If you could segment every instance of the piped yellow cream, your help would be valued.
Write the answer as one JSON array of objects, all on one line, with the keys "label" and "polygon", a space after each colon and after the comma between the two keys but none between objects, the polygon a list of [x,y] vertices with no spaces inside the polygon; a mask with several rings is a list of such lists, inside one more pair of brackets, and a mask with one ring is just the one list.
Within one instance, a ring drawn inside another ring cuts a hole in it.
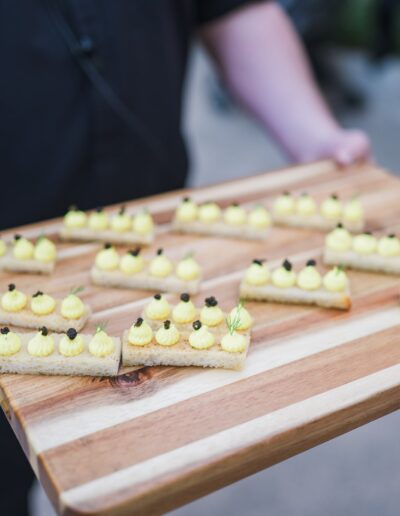
[{"label": "piped yellow cream", "polygon": [[136,322],[131,326],[128,335],[128,341],[130,345],[143,346],[149,345],[153,338],[153,332],[151,328],[142,318],[138,318]]},{"label": "piped yellow cream", "polygon": [[8,291],[2,295],[1,301],[1,305],[4,310],[10,312],[18,312],[24,309],[27,304],[28,299],[26,295],[22,292],[16,289],[15,284],[8,284]]},{"label": "piped yellow cream", "polygon": [[7,251],[7,246],[4,240],[2,239],[0,239],[0,257],[5,255]]},{"label": "piped yellow cream", "polygon": [[316,214],[318,210],[317,205],[314,199],[307,193],[303,193],[298,199],[296,203],[296,213],[301,216],[311,216]]},{"label": "piped yellow cream", "polygon": [[338,199],[337,195],[333,194],[321,203],[320,210],[321,215],[326,219],[331,220],[339,220],[342,214],[342,204]]},{"label": "piped yellow cream", "polygon": [[14,240],[13,254],[16,259],[23,260],[28,260],[33,258],[35,249],[34,245],[28,240],[20,235],[15,235]]},{"label": "piped yellow cream", "polygon": [[21,348],[21,340],[19,336],[15,333],[10,331],[8,327],[3,327],[0,331],[0,356],[11,356],[19,352]]},{"label": "piped yellow cream", "polygon": [[225,223],[230,225],[237,226],[242,226],[246,224],[247,220],[247,215],[245,209],[238,204],[237,203],[233,203],[225,209],[223,215]]},{"label": "piped yellow cream", "polygon": [[207,224],[216,222],[220,220],[221,216],[221,209],[216,203],[212,202],[208,202],[201,205],[198,210],[198,219],[202,222]]},{"label": "piped yellow cream", "polygon": [[196,203],[188,197],[185,197],[181,202],[177,208],[175,215],[176,219],[180,222],[191,222],[197,219],[198,213],[198,207]]},{"label": "piped yellow cream", "polygon": [[332,269],[325,274],[323,278],[323,285],[328,291],[335,292],[340,292],[345,290],[348,284],[348,279],[346,274],[342,268],[337,266]]},{"label": "piped yellow cream", "polygon": [[248,215],[248,224],[252,227],[256,229],[265,229],[271,226],[272,222],[271,216],[267,209],[262,205],[257,205],[253,208],[252,208]]},{"label": "piped yellow cream", "polygon": [[84,344],[83,337],[73,328],[69,328],[66,333],[60,340],[59,345],[59,353],[66,357],[71,357],[76,356],[80,354],[84,351]]},{"label": "piped yellow cream", "polygon": [[166,320],[163,324],[157,331],[155,335],[155,339],[157,343],[162,346],[171,346],[177,343],[180,338],[180,334],[175,325],[168,320]]},{"label": "piped yellow cream", "polygon": [[115,344],[112,338],[99,326],[96,330],[95,334],[92,338],[89,343],[89,352],[93,355],[99,358],[107,356],[113,353],[115,349]]},{"label": "piped yellow cream", "polygon": [[48,334],[48,331],[46,327],[42,327],[35,336],[28,341],[27,348],[28,353],[33,356],[38,357],[45,357],[51,355],[54,351],[55,347],[54,338],[53,336]]},{"label": "piped yellow cream", "polygon": [[309,260],[306,265],[297,275],[297,286],[302,289],[309,291],[316,290],[320,288],[322,284],[322,278],[319,272],[316,268],[316,264],[315,260]]},{"label": "piped yellow cream", "polygon": [[400,241],[398,237],[394,234],[390,234],[379,239],[377,249],[378,254],[384,257],[393,257],[400,256]]},{"label": "piped yellow cream", "polygon": [[352,246],[353,238],[349,231],[345,228],[344,228],[340,222],[335,229],[326,236],[325,240],[326,246],[330,249],[334,251],[340,252],[344,252],[350,250]]},{"label": "piped yellow cream", "polygon": [[136,274],[142,271],[144,267],[145,263],[143,258],[140,254],[140,248],[138,248],[129,251],[121,258],[119,266],[121,271],[125,274],[129,276]]},{"label": "piped yellow cream", "polygon": [[145,314],[148,319],[158,321],[166,320],[170,316],[171,310],[171,306],[162,294],[156,294],[150,302],[145,309]]},{"label": "piped yellow cream", "polygon": [[147,235],[151,234],[154,230],[154,224],[153,219],[151,215],[148,211],[144,209],[135,216],[133,220],[133,229],[137,234],[142,235]]},{"label": "piped yellow cream", "polygon": [[86,226],[87,222],[87,216],[85,212],[79,209],[75,206],[71,206],[68,211],[64,217],[64,224],[66,228],[73,229],[77,229]]},{"label": "piped yellow cream", "polygon": [[194,348],[200,350],[208,349],[215,344],[215,338],[213,334],[209,331],[207,326],[202,324],[200,321],[195,321],[193,324],[193,330],[189,336],[189,344]]},{"label": "piped yellow cream", "polygon": [[172,273],[173,269],[173,265],[170,259],[163,254],[163,249],[158,249],[157,254],[151,261],[149,265],[149,275],[160,278],[164,278],[168,276]]},{"label": "piped yellow cream", "polygon": [[201,274],[201,267],[191,254],[179,261],[176,267],[175,272],[176,276],[180,279],[186,281],[193,281],[199,278]]},{"label": "piped yellow cream", "polygon": [[362,221],[364,217],[364,211],[362,203],[358,197],[355,197],[345,205],[343,209],[343,213],[342,217],[344,221],[353,223]]},{"label": "piped yellow cream", "polygon": [[258,259],[254,259],[251,265],[247,269],[245,273],[245,280],[249,285],[258,286],[264,285],[269,282],[270,274],[268,267],[263,260]]},{"label": "piped yellow cream", "polygon": [[286,288],[293,287],[296,283],[296,274],[292,266],[291,261],[285,260],[282,265],[282,266],[273,271],[272,276],[272,282],[274,286],[281,288]]},{"label": "piped yellow cream", "polygon": [[247,346],[247,341],[244,335],[235,331],[231,333],[230,332],[226,333],[222,338],[220,343],[222,350],[232,353],[239,353],[245,351]]},{"label": "piped yellow cream", "polygon": [[130,231],[132,228],[132,217],[126,213],[124,205],[117,214],[111,218],[111,229],[117,232],[121,233]]},{"label": "piped yellow cream", "polygon": [[94,212],[91,213],[89,217],[88,224],[89,228],[94,231],[104,231],[108,229],[109,225],[109,218],[107,213],[101,208],[97,208]]},{"label": "piped yellow cream", "polygon": [[43,236],[39,238],[34,248],[34,259],[35,259],[41,262],[46,263],[52,262],[56,259],[57,253],[55,244],[47,238]]},{"label": "piped yellow cream", "polygon": [[284,192],[284,193],[277,197],[273,205],[273,211],[276,215],[283,216],[287,216],[292,215],[295,211],[295,201],[292,195],[288,192]]},{"label": "piped yellow cream", "polygon": [[197,310],[190,298],[189,294],[183,293],[180,297],[180,301],[173,309],[172,314],[172,318],[175,323],[181,324],[192,323],[195,319],[197,315]]},{"label": "piped yellow cream", "polygon": [[353,239],[352,247],[354,252],[364,255],[368,255],[372,254],[376,252],[378,243],[376,238],[369,232],[365,232],[365,233],[355,236]]},{"label": "piped yellow cream", "polygon": [[95,260],[96,268],[97,266],[100,270],[109,271],[115,270],[118,268],[120,259],[118,254],[114,247],[110,243],[106,243],[103,249],[97,253]]},{"label": "piped yellow cream", "polygon": [[52,296],[45,294],[41,291],[37,291],[31,298],[30,306],[33,313],[40,316],[49,314],[54,312],[56,305],[56,301]]},{"label": "piped yellow cream", "polygon": [[224,314],[220,307],[218,306],[218,302],[214,296],[212,296],[205,299],[205,306],[201,309],[200,316],[200,320],[202,324],[211,327],[215,327],[221,324],[224,320]]},{"label": "piped yellow cream", "polygon": [[80,289],[76,289],[63,299],[61,305],[61,315],[65,318],[71,320],[78,319],[84,315],[85,309],[84,302],[83,304],[82,300],[75,294],[82,289],[78,288]]}]

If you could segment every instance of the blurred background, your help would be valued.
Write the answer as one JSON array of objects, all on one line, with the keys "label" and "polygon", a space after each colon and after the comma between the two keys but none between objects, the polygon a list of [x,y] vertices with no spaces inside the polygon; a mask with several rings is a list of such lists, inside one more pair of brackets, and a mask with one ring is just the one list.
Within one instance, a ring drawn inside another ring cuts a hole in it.
[{"label": "blurred background", "polygon": [[[213,514],[287,516],[376,516],[393,516],[399,514],[400,496],[400,413],[395,413],[215,493],[174,512],[174,516]],[[375,161],[394,172],[400,172],[400,1],[394,0],[282,0],[306,43],[316,75],[336,115],[345,126],[362,128],[371,136]],[[184,129],[192,160],[190,185],[200,185],[255,173],[287,164],[272,140],[267,140],[261,129],[233,104],[216,77],[210,63],[200,47],[195,47],[192,53],[190,72],[187,83]],[[35,516],[49,516],[53,513],[42,491],[37,487],[32,496],[32,509]]]}]

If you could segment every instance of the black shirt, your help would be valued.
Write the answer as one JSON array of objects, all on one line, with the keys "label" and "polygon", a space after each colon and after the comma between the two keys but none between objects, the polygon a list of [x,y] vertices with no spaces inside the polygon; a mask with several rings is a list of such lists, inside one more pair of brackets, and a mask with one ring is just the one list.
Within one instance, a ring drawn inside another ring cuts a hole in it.
[{"label": "black shirt", "polygon": [[[187,170],[187,158],[180,130],[181,116],[181,96],[190,39],[196,27],[218,17],[243,4],[244,0],[31,0],[18,1],[0,0],[0,160],[1,180],[0,227],[8,227],[62,214],[71,202],[85,209],[183,186]],[[52,16],[52,5],[59,3],[62,14],[78,40],[93,46],[91,57],[99,71],[122,101],[160,145],[152,148],[115,112],[82,71],[69,49]]]}]

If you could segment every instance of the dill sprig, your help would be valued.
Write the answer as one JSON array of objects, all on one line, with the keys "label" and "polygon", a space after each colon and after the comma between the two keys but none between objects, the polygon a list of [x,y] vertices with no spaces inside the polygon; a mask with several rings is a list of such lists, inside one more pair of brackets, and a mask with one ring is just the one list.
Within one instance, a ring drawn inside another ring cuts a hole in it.
[{"label": "dill sprig", "polygon": [[241,301],[237,304],[236,311],[236,312],[233,318],[229,315],[226,319],[226,323],[228,330],[231,335],[233,335],[235,331],[239,328],[241,322],[240,313],[243,306],[242,302]]},{"label": "dill sprig", "polygon": [[108,321],[103,321],[96,325],[96,333],[98,333],[102,331],[105,331],[107,327],[108,323]]},{"label": "dill sprig", "polygon": [[76,295],[83,291],[86,288],[82,285],[80,286],[76,286],[71,289],[69,293],[71,295]]}]

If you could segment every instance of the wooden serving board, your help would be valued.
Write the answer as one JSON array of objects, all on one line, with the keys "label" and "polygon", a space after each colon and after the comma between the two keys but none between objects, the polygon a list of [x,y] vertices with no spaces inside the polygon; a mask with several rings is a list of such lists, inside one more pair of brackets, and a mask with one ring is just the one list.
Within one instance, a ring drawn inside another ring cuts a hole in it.
[{"label": "wooden serving board", "polygon": [[[3,375],[0,380],[3,407],[16,434],[35,471],[58,512],[63,515],[84,514],[121,515],[162,513],[399,408],[400,404],[400,278],[350,271],[354,308],[348,313],[309,307],[249,303],[248,308],[255,316],[252,344],[245,369],[241,372],[160,367],[130,369],[111,379]],[[235,303],[242,271],[253,258],[267,258],[273,261],[288,257],[299,263],[321,256],[324,235],[319,232],[273,228],[267,241],[263,243],[169,234],[166,227],[181,196],[189,194],[199,201],[214,199],[226,205],[233,201],[248,203],[270,201],[284,189],[299,193],[306,191],[320,198],[335,192],[345,198],[360,192],[365,202],[369,230],[400,231],[400,181],[374,166],[363,166],[338,171],[331,162],[320,162],[191,191],[170,193],[131,203],[132,208],[147,205],[162,226],[153,249],[163,246],[174,258],[193,250],[204,268],[205,280],[196,301],[201,302],[206,296],[215,295],[225,310]],[[61,258],[52,277],[1,274],[0,290],[12,281],[29,292],[39,289],[61,296],[73,286],[85,284],[84,300],[92,306],[95,315],[85,329],[91,331],[99,321],[108,321],[108,332],[119,336],[140,313],[151,293],[97,288],[89,284],[89,270],[98,246],[94,244],[70,245],[60,244]],[[53,237],[61,226],[58,220],[19,229],[22,234],[33,237],[42,230]]]}]

